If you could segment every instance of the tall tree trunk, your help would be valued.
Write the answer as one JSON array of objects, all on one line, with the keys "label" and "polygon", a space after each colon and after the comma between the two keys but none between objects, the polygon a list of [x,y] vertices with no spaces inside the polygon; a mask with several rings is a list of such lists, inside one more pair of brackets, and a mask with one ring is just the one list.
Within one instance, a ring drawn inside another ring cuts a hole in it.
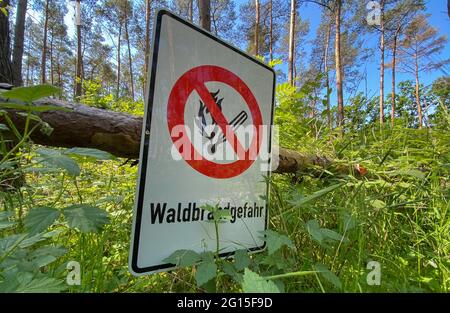
[{"label": "tall tree trunk", "polygon": [[129,67],[130,75],[131,95],[132,100],[134,101],[134,80],[132,64],[131,51],[129,35],[128,28],[128,17],[126,13],[125,18],[125,34],[127,42],[128,58]]},{"label": "tall tree trunk", "polygon": [[46,58],[47,50],[47,37],[48,25],[49,5],[49,0],[46,0],[44,18],[44,24],[43,45],[42,49],[41,68],[41,83],[44,84],[46,83],[46,62],[47,56]]},{"label": "tall tree trunk", "polygon": [[[13,76],[12,67],[10,59],[11,54],[10,47],[10,40],[9,23],[8,16],[4,14],[0,10],[0,83],[8,83],[13,84]],[[9,11],[8,8],[9,4],[9,0],[3,0],[0,5],[1,8],[4,8]]]},{"label": "tall tree trunk", "polygon": [[53,27],[50,32],[51,33],[50,44],[49,54],[50,64],[50,79],[52,86],[54,83],[54,76],[53,74],[54,70],[53,57]]},{"label": "tall tree trunk", "polygon": [[448,16],[450,19],[450,0],[447,0],[447,10]]},{"label": "tall tree trunk", "polygon": [[[144,63],[144,90],[147,82],[149,60],[150,46],[150,25],[151,5],[151,0],[146,0],[146,26],[145,31],[146,29],[145,42],[145,49],[144,54],[145,58]],[[191,3],[192,5],[192,0]]]},{"label": "tall tree trunk", "polygon": [[270,6],[269,10],[269,17],[270,21],[269,30],[269,51],[270,61],[273,61],[273,0],[270,0],[269,5]]},{"label": "tall tree trunk", "polygon": [[384,122],[384,57],[385,49],[384,18],[384,0],[381,0],[381,4],[380,5],[381,7],[380,32],[380,81],[379,114],[379,121],[381,126],[383,126]]},{"label": "tall tree trunk", "polygon": [[253,54],[258,55],[259,53],[259,33],[260,15],[260,4],[259,0],[255,0],[255,19],[254,38],[254,43],[255,53]]},{"label": "tall tree trunk", "polygon": [[[3,0],[0,4],[0,8],[6,10],[6,14],[4,14],[3,10],[0,10],[0,83],[14,84],[14,75],[10,57],[11,57],[10,42],[9,19],[9,10],[10,0]],[[19,170],[18,171],[5,175],[0,183],[0,188],[6,191],[13,190],[24,185],[25,181],[23,173]],[[14,139],[11,141],[3,143],[7,153],[16,146],[18,140]],[[5,156],[1,150],[0,153],[0,159],[3,159]],[[13,165],[13,169],[20,169],[20,165]]]},{"label": "tall tree trunk", "polygon": [[57,68],[58,84],[59,89],[60,87],[59,95],[59,99],[63,98],[62,97],[62,78],[61,67],[59,62],[58,60]]},{"label": "tall tree trunk", "polygon": [[200,23],[201,27],[208,31],[211,31],[211,5],[210,0],[199,0],[199,5],[200,19]]},{"label": "tall tree trunk", "polygon": [[335,10],[335,50],[336,84],[337,89],[338,111],[338,127],[342,127],[342,131],[343,133],[344,119],[344,107],[343,94],[342,75],[341,52],[341,31],[340,33],[341,16],[342,0],[337,0]]},{"label": "tall tree trunk", "polygon": [[296,9],[296,0],[291,0],[290,19],[289,41],[289,45],[288,66],[288,80],[291,85],[295,84],[294,83],[294,62],[295,40],[294,35],[295,37],[295,31]]},{"label": "tall tree trunk", "polygon": [[[61,54],[59,50],[57,50],[56,63],[57,61],[57,70],[56,68],[57,74],[57,86],[60,88],[58,94],[58,98],[61,99],[62,99],[63,91],[62,72],[61,63]],[[63,44],[63,40],[60,36],[58,39],[58,44],[60,48]]]},{"label": "tall tree trunk", "polygon": [[188,17],[190,22],[193,22],[193,0],[189,0],[189,15]]},{"label": "tall tree trunk", "polygon": [[422,110],[420,98],[420,87],[419,74],[418,57],[416,53],[415,58],[415,84],[416,82],[415,89],[415,94],[416,102],[418,113],[419,125],[419,129],[421,129],[423,124]]},{"label": "tall tree trunk", "polygon": [[117,61],[117,77],[116,92],[116,96],[117,100],[119,98],[120,90],[120,85],[121,65],[121,44],[122,28],[122,24],[120,20],[119,22],[119,29],[118,38]]},{"label": "tall tree trunk", "polygon": [[27,87],[30,83],[30,54],[31,53],[27,52],[26,69],[26,85]]},{"label": "tall tree trunk", "polygon": [[14,79],[14,86],[23,86],[22,71],[22,64],[24,48],[24,39],[25,19],[27,8],[27,0],[18,0],[17,2],[16,19],[14,37],[14,44],[12,60],[12,68]]},{"label": "tall tree trunk", "polygon": [[328,126],[331,131],[332,127],[332,120],[331,116],[330,99],[330,92],[329,71],[328,61],[329,55],[329,47],[331,32],[331,27],[332,25],[330,20],[327,31],[325,44],[324,55],[324,70],[325,74],[326,94],[326,100],[327,120]]},{"label": "tall tree trunk", "polygon": [[77,26],[77,56],[76,77],[76,85],[75,94],[76,98],[77,98],[81,97],[82,93],[82,83],[83,77],[82,72],[83,74],[82,65],[82,50],[81,46],[82,40],[81,35],[82,37],[81,30],[81,5],[80,0],[77,0],[76,4],[77,12],[76,22]]},{"label": "tall tree trunk", "polygon": [[392,81],[391,90],[392,88],[391,95],[391,125],[392,129],[394,126],[395,118],[395,114],[396,98],[395,100],[396,94],[396,62],[397,42],[398,38],[397,36],[398,32],[397,31],[394,35],[393,40],[393,45],[392,54],[393,52],[392,61]]}]

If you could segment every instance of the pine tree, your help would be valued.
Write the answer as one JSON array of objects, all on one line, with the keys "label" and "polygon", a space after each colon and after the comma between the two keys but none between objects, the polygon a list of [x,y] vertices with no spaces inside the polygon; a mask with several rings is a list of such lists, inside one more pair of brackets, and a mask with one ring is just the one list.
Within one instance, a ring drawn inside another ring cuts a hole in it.
[{"label": "pine tree", "polygon": [[447,42],[447,37],[439,34],[437,29],[428,24],[428,19],[429,15],[420,14],[411,21],[406,28],[404,39],[400,41],[400,54],[399,58],[401,70],[414,75],[415,79],[415,96],[418,119],[418,127],[422,129],[423,123],[423,110],[420,98],[420,74],[423,72],[429,72],[433,70],[438,70],[443,68],[450,64],[450,59],[439,59],[439,55],[444,48]]}]

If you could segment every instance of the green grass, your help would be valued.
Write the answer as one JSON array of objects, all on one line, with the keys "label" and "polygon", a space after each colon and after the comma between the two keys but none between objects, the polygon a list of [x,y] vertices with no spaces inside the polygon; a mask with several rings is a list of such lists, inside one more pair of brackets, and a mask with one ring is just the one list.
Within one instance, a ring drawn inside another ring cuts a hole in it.
[{"label": "green grass", "polygon": [[[263,276],[279,275],[275,281],[283,290],[291,292],[448,292],[450,281],[449,195],[448,134],[441,132],[403,129],[400,133],[369,138],[370,134],[358,134],[341,153],[341,160],[348,165],[359,163],[368,169],[367,177],[339,174],[320,174],[316,169],[297,174],[300,179],[293,180],[289,175],[274,175],[271,180],[270,219],[269,228],[287,236],[294,247],[283,246],[274,256],[265,252],[252,256],[251,270]],[[67,253],[43,268],[44,273],[63,280],[67,274],[65,264],[72,259],[81,263],[82,286],[70,286],[67,290],[73,292],[196,292],[195,268],[180,269],[176,271],[137,278],[130,275],[127,268],[136,175],[136,167],[121,166],[121,160],[97,161],[81,162],[81,175],[74,178],[63,172],[26,174],[27,186],[14,193],[1,193],[2,210],[15,212],[12,221],[19,221],[17,228],[2,229],[2,237],[23,231],[22,219],[33,208],[45,205],[60,208],[76,203],[92,204],[109,212],[110,222],[100,233],[82,233],[68,226],[62,218],[51,226],[50,230],[58,229],[62,231],[44,245],[67,247]],[[366,281],[368,262],[373,260],[381,263],[381,286],[369,286]],[[241,291],[241,285],[227,276],[220,276],[218,282],[219,291]],[[319,240],[311,227],[316,224],[316,220],[320,228],[341,237],[329,240]],[[288,275],[292,272],[316,271],[313,275]],[[347,143],[335,144],[337,150]]]},{"label": "green grass", "polygon": [[[25,175],[26,185],[11,191],[0,190],[0,291],[137,292],[181,292],[214,291],[229,292],[273,290],[293,292],[448,292],[450,287],[450,220],[449,216],[450,136],[448,129],[412,129],[399,126],[380,130],[376,124],[364,124],[340,138],[339,131],[317,133],[311,130],[311,125],[291,112],[297,105],[288,92],[286,98],[281,97],[275,120],[280,127],[280,141],[283,146],[309,153],[320,153],[336,160],[326,169],[312,167],[296,174],[274,174],[270,180],[269,230],[266,234],[268,250],[249,256],[243,251],[233,260],[214,261],[209,254],[195,256],[204,263],[169,272],[134,278],[128,271],[128,258],[137,167],[131,167],[105,153],[87,149],[44,149],[28,142],[27,135],[14,131],[20,142],[17,148],[8,153],[6,138],[0,136],[0,184],[15,175]],[[66,266],[69,261],[78,261],[81,267],[81,286],[68,286],[65,282],[68,272]],[[381,285],[368,285],[367,278],[372,269],[368,265],[373,260],[381,265]],[[49,94],[55,91],[44,87],[34,87],[29,97],[38,97],[40,88]],[[198,282],[210,277],[217,265],[216,278],[198,286]],[[368,171],[364,176],[354,170],[357,164]],[[38,117],[32,115],[31,107],[27,107],[29,119]],[[38,220],[39,212],[52,212]],[[0,129],[10,128],[14,130],[14,125],[10,123]],[[37,124],[47,130],[49,126]],[[78,205],[74,211],[72,205]]]}]

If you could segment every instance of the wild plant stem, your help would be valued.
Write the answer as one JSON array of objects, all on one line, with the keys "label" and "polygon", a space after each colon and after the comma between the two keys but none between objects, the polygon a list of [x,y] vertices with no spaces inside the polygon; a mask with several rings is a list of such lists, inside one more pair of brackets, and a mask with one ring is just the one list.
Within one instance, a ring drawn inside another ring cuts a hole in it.
[{"label": "wild plant stem", "polygon": [[24,144],[29,137],[39,125],[40,124],[36,124],[30,131],[28,134],[24,135],[17,145],[7,152],[0,162],[1,163],[5,162],[12,153],[13,153],[20,147]]}]

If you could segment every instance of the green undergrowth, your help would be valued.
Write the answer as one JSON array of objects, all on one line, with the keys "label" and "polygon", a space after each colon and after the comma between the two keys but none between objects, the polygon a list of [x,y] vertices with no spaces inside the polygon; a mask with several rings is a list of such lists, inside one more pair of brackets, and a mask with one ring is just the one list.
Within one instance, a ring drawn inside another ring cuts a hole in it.
[{"label": "green undergrowth", "polygon": [[[450,133],[444,129],[415,129],[399,125],[392,129],[387,124],[383,130],[369,123],[342,136],[336,131],[319,133],[320,129],[309,126],[298,133],[288,132],[292,125],[290,109],[277,113],[276,121],[280,127],[280,141],[282,145],[312,154],[321,153],[332,161],[328,167],[309,167],[294,174],[274,174],[270,179],[269,231],[259,234],[267,239],[267,250],[254,255],[240,249],[233,258],[222,260],[214,258],[218,251],[199,253],[186,250],[176,252],[166,261],[182,266],[178,270],[135,278],[128,271],[128,258],[137,167],[102,151],[82,148],[63,149],[38,146],[28,141],[29,131],[51,131],[32,106],[32,101],[56,91],[43,87],[32,92],[27,90],[8,96],[23,102],[20,108],[31,123],[23,134],[9,124],[0,124],[2,144],[0,168],[2,187],[0,194],[0,291],[25,292],[39,291],[56,292],[267,292],[448,292],[450,287],[449,151]],[[70,261],[80,263],[80,285],[68,284],[67,277],[74,273]],[[213,211],[217,228],[229,218],[209,205],[208,210]],[[375,285],[370,279],[374,274],[373,260],[379,264],[380,283]],[[11,185],[11,177],[22,178],[26,182],[17,188]],[[7,142],[18,145],[11,154]],[[15,134],[14,141],[8,139],[6,132]],[[1,109],[11,108],[11,104],[2,104]],[[4,109],[0,114],[8,115]]]}]

